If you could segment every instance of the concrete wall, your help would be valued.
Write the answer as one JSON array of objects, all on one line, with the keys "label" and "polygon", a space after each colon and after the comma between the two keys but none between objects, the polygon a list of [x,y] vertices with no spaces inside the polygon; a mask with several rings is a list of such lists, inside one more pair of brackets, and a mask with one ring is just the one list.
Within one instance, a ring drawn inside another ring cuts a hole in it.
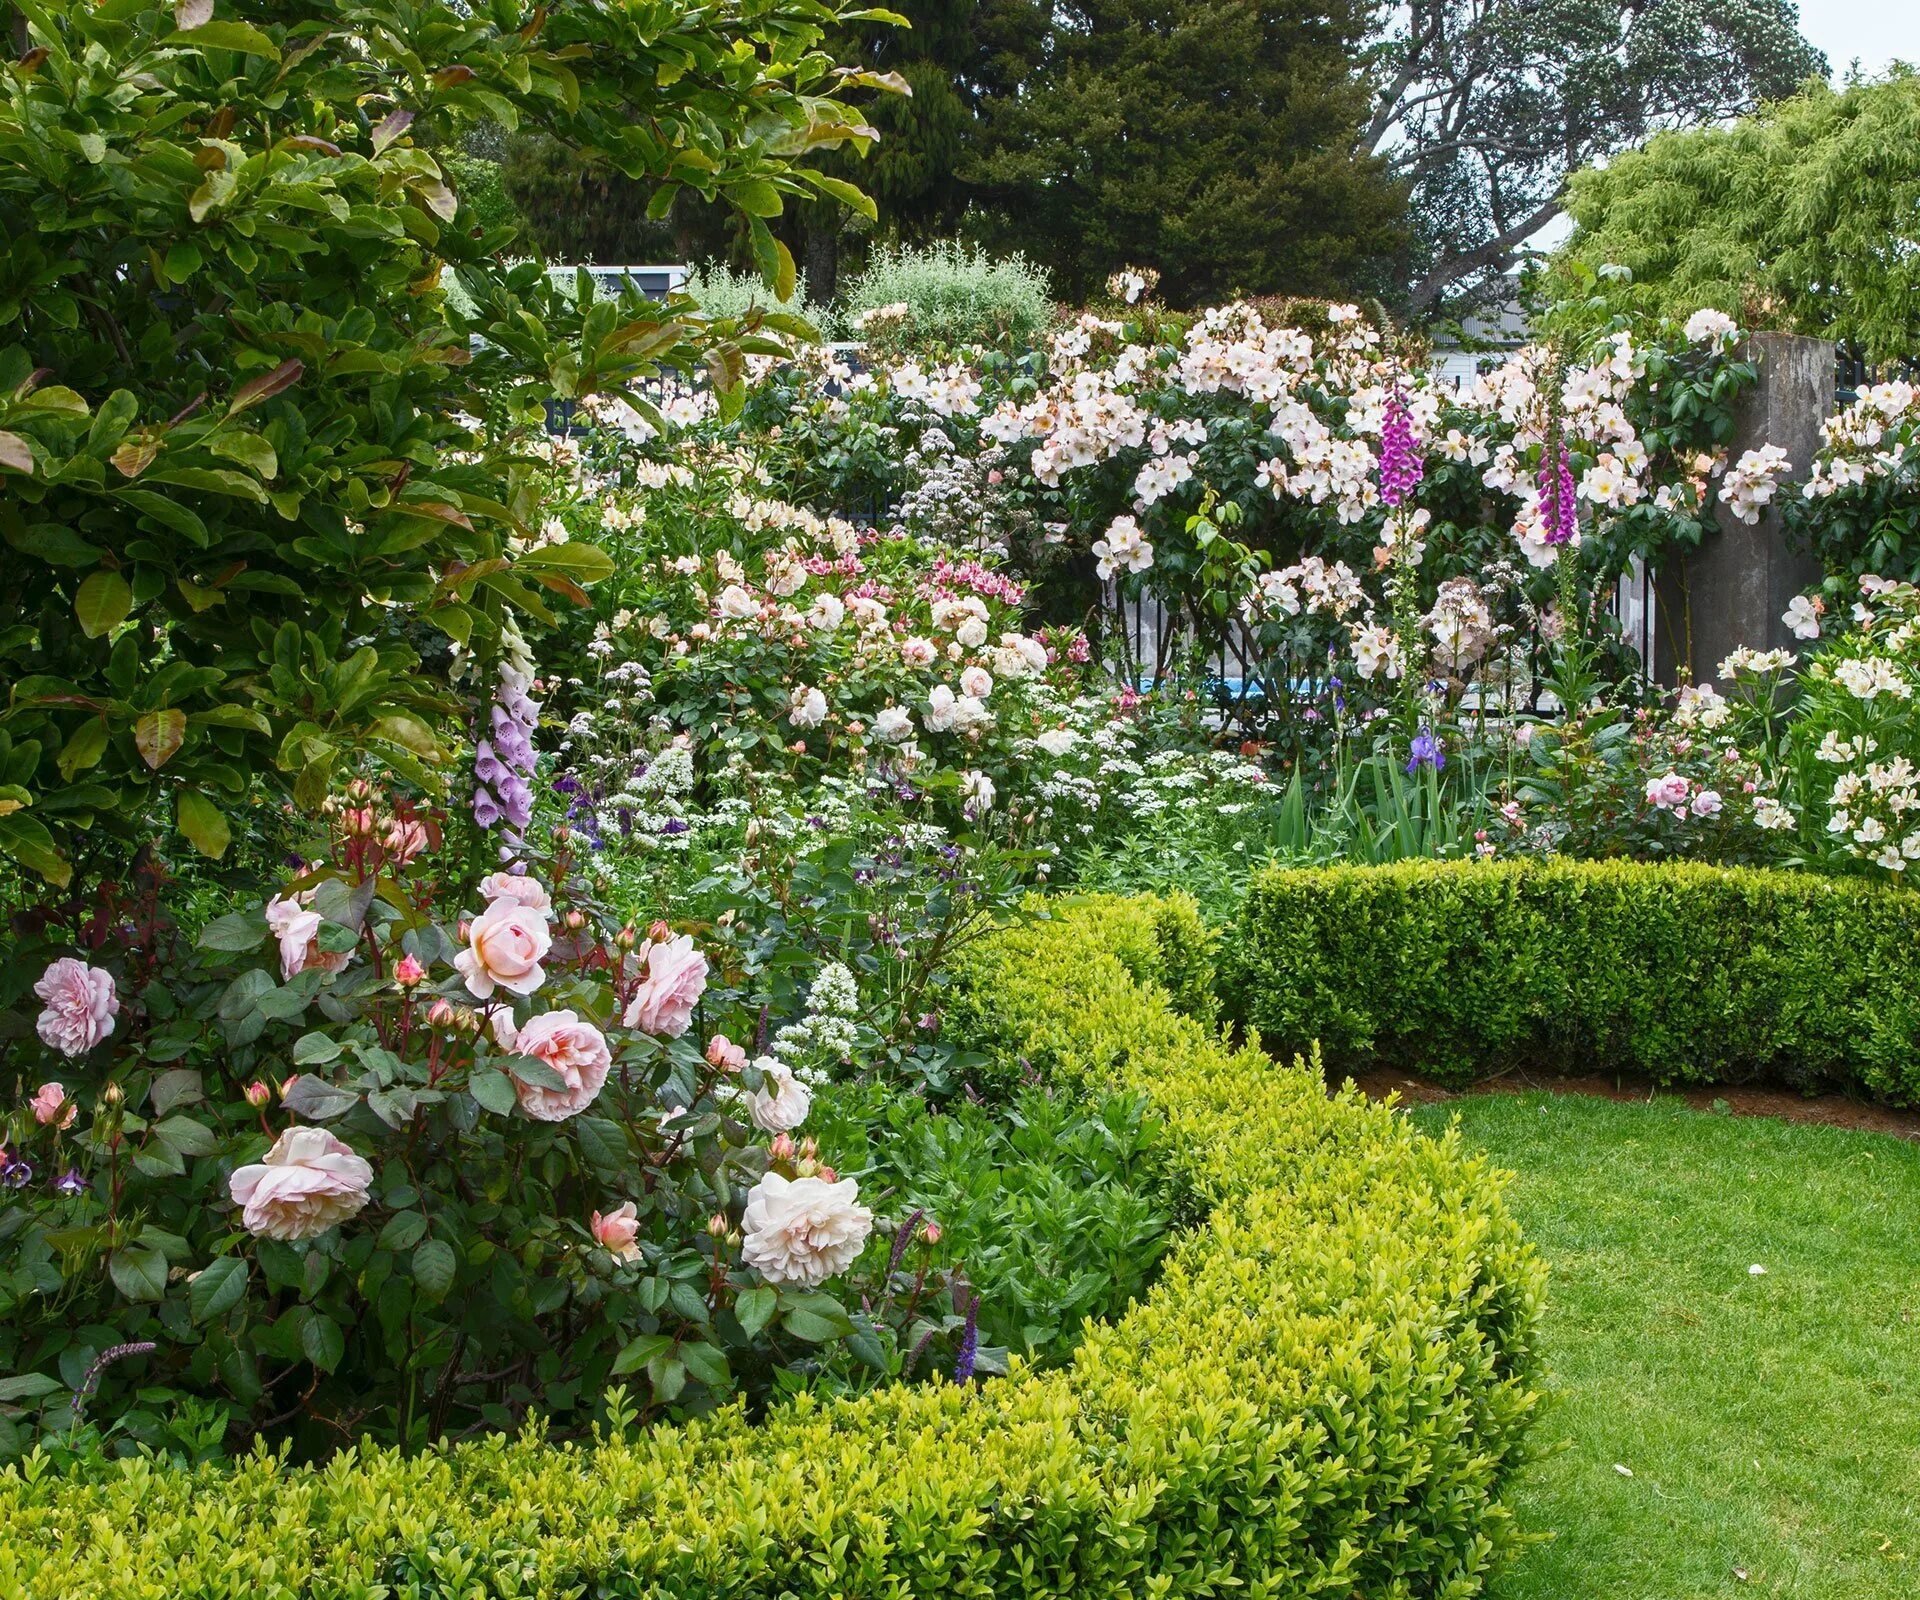
[{"label": "concrete wall", "polygon": [[1686,668],[1695,682],[1715,681],[1720,660],[1742,644],[1756,648],[1798,647],[1780,619],[1790,599],[1823,576],[1817,559],[1788,551],[1779,509],[1806,477],[1820,442],[1820,424],[1833,410],[1835,357],[1832,343],[1809,337],[1772,333],[1752,335],[1745,351],[1758,365],[1759,381],[1739,402],[1729,460],[1766,443],[1786,450],[1792,467],[1757,524],[1748,526],[1715,502],[1717,529],[1690,558],[1670,564],[1656,579],[1656,678],[1671,685]]}]

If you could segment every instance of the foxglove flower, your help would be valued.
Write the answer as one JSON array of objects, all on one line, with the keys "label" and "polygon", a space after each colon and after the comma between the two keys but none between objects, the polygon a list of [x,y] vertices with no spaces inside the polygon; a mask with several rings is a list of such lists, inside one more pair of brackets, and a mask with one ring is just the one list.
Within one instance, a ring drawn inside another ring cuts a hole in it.
[{"label": "foxglove flower", "polygon": [[502,648],[495,699],[490,711],[487,735],[476,741],[474,769],[476,782],[471,808],[477,825],[486,830],[505,824],[507,845],[517,847],[532,815],[533,798],[530,783],[538,763],[532,739],[538,724],[540,704],[530,698],[535,664],[524,639],[510,619],[502,625]]},{"label": "foxglove flower", "polygon": [[1411,415],[1397,383],[1388,394],[1383,424],[1379,466],[1380,498],[1386,506],[1397,508],[1407,501],[1424,477],[1424,462],[1413,431]]},{"label": "foxglove flower", "polygon": [[1541,538],[1546,545],[1557,547],[1571,543],[1576,530],[1577,510],[1575,499],[1575,487],[1566,446],[1556,440],[1550,444],[1542,458],[1538,480],[1540,511],[1544,526]]}]

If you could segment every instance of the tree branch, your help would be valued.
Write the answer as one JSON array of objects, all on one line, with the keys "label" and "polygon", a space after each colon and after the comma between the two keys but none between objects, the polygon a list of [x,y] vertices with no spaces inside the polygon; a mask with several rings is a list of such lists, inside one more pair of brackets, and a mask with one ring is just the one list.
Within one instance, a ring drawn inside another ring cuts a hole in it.
[{"label": "tree branch", "polygon": [[1447,286],[1473,271],[1501,264],[1513,248],[1536,232],[1562,210],[1561,194],[1557,192],[1522,219],[1470,251],[1438,264],[1412,292],[1412,305],[1417,310],[1424,310],[1436,301]]}]

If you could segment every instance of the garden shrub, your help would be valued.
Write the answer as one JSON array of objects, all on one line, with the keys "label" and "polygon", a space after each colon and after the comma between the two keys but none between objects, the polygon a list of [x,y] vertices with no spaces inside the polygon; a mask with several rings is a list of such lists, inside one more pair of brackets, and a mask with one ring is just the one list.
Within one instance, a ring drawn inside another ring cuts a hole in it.
[{"label": "garden shrub", "polygon": [[1223,980],[1231,1014],[1284,1048],[1318,1046],[1334,1074],[1382,1065],[1420,1071],[1457,1085],[1510,1070],[1642,1072],[1664,1085],[1769,1078],[1808,1088],[1823,1084],[1862,1088],[1897,1104],[1920,1102],[1920,1007],[1913,996],[1912,953],[1920,942],[1920,899],[1906,891],[1805,873],[1683,864],[1515,862],[1271,870],[1255,877]]},{"label": "garden shrub", "polygon": [[1054,317],[1046,272],[1018,254],[998,259],[960,242],[938,241],[923,248],[879,246],[864,269],[845,285],[838,300],[845,336],[914,349],[979,345],[1019,348],[1034,344]]},{"label": "garden shrub", "polygon": [[1024,1056],[1056,1087],[1143,1095],[1164,1123],[1171,1161],[1214,1214],[1172,1250],[1160,1283],[1120,1321],[1091,1325],[1070,1366],[971,1385],[898,1386],[834,1403],[799,1396],[752,1425],[737,1406],[677,1429],[632,1431],[620,1420],[591,1445],[496,1437],[415,1455],[364,1448],[311,1471],[258,1455],[227,1471],[130,1460],[64,1479],[35,1459],[0,1476],[0,1593],[135,1597],[217,1592],[296,1596],[586,1593],[631,1597],[1192,1595],[1473,1596],[1520,1538],[1502,1495],[1535,1409],[1533,1341],[1544,1271],[1508,1216],[1487,1166],[1350,1093],[1329,1099],[1315,1070],[1282,1067],[1172,1011],[1158,983],[1136,981],[1123,962],[1160,945],[1151,903],[1082,901],[979,944],[966,959],[966,1019],[991,1049]]}]

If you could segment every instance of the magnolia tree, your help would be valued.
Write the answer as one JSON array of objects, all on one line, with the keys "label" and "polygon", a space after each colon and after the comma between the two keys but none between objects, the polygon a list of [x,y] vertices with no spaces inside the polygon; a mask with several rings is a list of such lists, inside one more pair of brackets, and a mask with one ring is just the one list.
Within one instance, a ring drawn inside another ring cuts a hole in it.
[{"label": "magnolia tree", "polygon": [[0,596],[0,852],[56,885],[69,881],[78,855],[107,871],[139,841],[175,826],[204,855],[223,856],[256,777],[278,778],[310,812],[355,752],[369,752],[423,788],[450,767],[458,707],[446,693],[447,644],[490,654],[509,615],[540,625],[607,567],[591,546],[519,548],[542,519],[527,469],[496,427],[551,399],[624,392],[668,369],[703,370],[723,397],[762,338],[758,322],[708,322],[690,306],[557,293],[538,266],[505,266],[506,233],[479,227],[440,159],[478,121],[533,127],[655,185],[662,205],[684,190],[734,206],[767,279],[789,290],[794,266],[766,225],[792,196],[871,207],[855,188],[806,164],[816,153],[872,136],[844,95],[877,79],[838,70],[817,45],[843,13],[820,0],[657,8],[428,5],[135,3],[105,7],[56,0],[23,12],[24,54],[0,83],[0,221],[12,242],[0,302],[0,525],[11,579]]}]

